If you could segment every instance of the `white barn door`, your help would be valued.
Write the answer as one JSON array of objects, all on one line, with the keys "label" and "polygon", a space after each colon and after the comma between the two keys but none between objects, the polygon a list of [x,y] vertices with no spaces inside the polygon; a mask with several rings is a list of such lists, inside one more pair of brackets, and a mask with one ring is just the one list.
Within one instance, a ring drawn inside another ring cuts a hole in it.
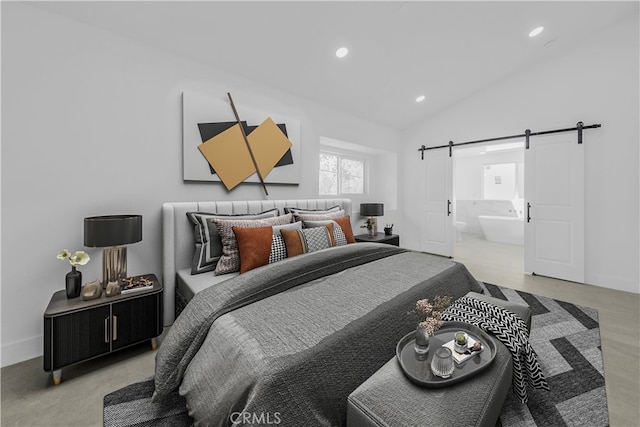
[{"label": "white barn door", "polygon": [[525,150],[525,272],[583,283],[585,276],[584,247],[584,144],[577,144],[576,133],[535,136],[531,139],[530,148]]},{"label": "white barn door", "polygon": [[449,257],[453,257],[454,233],[453,223],[454,219],[453,210],[453,162],[448,149],[440,149],[427,152],[424,157],[426,164],[426,208],[422,230],[422,251]]}]

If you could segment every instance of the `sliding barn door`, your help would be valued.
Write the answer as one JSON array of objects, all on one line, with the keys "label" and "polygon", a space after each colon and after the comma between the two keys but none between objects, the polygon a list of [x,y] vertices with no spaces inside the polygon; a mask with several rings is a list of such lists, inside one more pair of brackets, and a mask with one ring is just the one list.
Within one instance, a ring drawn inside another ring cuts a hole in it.
[{"label": "sliding barn door", "polygon": [[577,143],[576,133],[558,135],[538,136],[531,139],[530,148],[525,150],[525,194],[526,198],[525,213],[525,271],[530,273],[584,283],[585,272],[584,253],[584,145]]},{"label": "sliding barn door", "polygon": [[422,251],[449,257],[453,256],[454,233],[453,222],[453,187],[452,182],[453,178],[452,159],[449,155],[449,151],[445,149],[428,151],[424,157],[426,164],[426,209],[422,231]]}]

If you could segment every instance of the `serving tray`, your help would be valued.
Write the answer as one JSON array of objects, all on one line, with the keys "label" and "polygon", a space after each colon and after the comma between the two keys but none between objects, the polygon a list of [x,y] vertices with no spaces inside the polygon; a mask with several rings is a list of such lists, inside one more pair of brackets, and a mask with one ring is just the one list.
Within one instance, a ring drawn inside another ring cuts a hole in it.
[{"label": "serving tray", "polygon": [[[429,352],[426,358],[418,356],[414,351],[415,331],[404,336],[398,343],[396,349],[397,359],[406,376],[417,385],[429,388],[443,388],[464,381],[476,375],[490,366],[496,356],[496,341],[484,331],[473,325],[461,322],[443,322],[442,327],[429,340]],[[454,362],[454,370],[450,378],[441,378],[432,374],[430,366],[435,350],[453,339],[456,331],[464,331],[483,345],[483,350],[461,363]]]}]

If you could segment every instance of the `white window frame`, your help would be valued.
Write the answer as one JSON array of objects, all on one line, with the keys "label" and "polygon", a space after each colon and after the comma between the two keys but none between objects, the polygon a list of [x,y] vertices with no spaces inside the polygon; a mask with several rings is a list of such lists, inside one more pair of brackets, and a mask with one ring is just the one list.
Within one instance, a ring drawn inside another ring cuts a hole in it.
[{"label": "white window frame", "polygon": [[[320,194],[320,188],[318,188],[320,196],[339,196],[346,195],[351,196],[366,195],[368,190],[369,172],[369,159],[363,156],[360,156],[349,153],[348,154],[332,150],[320,149],[318,159],[322,154],[336,156],[337,158],[337,194]],[[363,189],[361,193],[347,193],[342,190],[341,168],[341,159],[363,162]]]}]

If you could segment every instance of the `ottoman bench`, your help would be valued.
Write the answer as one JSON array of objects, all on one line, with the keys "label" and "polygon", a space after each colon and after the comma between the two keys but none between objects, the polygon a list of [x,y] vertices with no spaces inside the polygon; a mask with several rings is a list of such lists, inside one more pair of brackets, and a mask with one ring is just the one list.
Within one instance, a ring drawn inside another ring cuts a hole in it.
[{"label": "ottoman bench", "polygon": [[[495,426],[507,394],[511,386],[513,365],[511,355],[506,347],[497,341],[497,349],[494,361],[490,367],[470,379],[446,388],[425,388],[416,385],[406,378],[395,357],[390,360],[348,396],[347,427],[419,427],[432,426],[436,427],[485,426]],[[466,294],[507,309],[519,315],[530,329],[531,313],[529,307],[507,302],[484,295],[472,293]]]}]

